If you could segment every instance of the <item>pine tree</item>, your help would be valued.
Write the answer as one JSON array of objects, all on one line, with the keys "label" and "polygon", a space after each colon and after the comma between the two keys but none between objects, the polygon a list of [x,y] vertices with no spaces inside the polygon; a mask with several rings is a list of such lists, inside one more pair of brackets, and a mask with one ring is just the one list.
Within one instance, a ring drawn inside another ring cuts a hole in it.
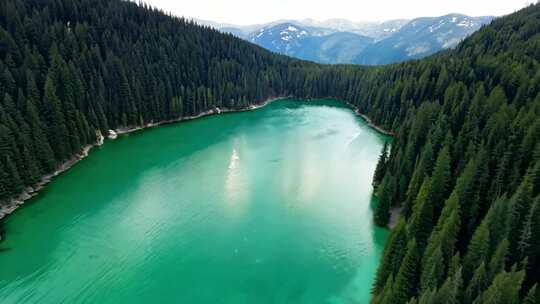
[{"label": "pine tree", "polygon": [[414,171],[410,181],[408,187],[406,194],[406,198],[402,205],[402,209],[401,213],[405,218],[409,218],[412,212],[414,202],[417,196],[424,179],[427,175],[426,170],[425,159],[423,156],[418,163]]},{"label": "pine tree", "polygon": [[471,279],[468,284],[464,297],[464,303],[473,303],[478,296],[485,290],[488,288],[489,283],[487,277],[486,267],[484,262],[482,261],[475,271]]},{"label": "pine tree", "polygon": [[381,295],[377,296],[374,297],[374,301],[372,302],[379,304],[391,304],[392,299],[393,295],[394,277],[393,275],[390,275],[386,281],[384,285],[383,291]]},{"label": "pine tree", "polygon": [[540,196],[537,196],[529,213],[520,236],[520,240],[518,244],[518,252],[519,250],[521,260],[527,260],[527,264],[526,268],[527,272],[527,278],[526,282],[529,283],[534,280],[540,278]]},{"label": "pine tree", "polygon": [[382,291],[389,277],[393,274],[397,274],[403,257],[405,254],[407,247],[407,239],[406,222],[402,218],[393,229],[385,247],[380,263],[380,266],[378,267],[373,288],[373,293],[378,294]]},{"label": "pine tree", "polygon": [[450,156],[449,152],[448,147],[444,147],[439,154],[436,161],[432,176],[432,182],[430,196],[433,202],[434,214],[435,218],[439,215],[441,210],[449,188],[450,176]]},{"label": "pine tree", "polygon": [[433,228],[433,207],[431,198],[429,196],[431,189],[431,178],[425,178],[415,201],[413,213],[410,220],[409,231],[410,238],[416,237],[419,248],[423,248]]},{"label": "pine tree", "polygon": [[386,171],[386,166],[388,155],[388,144],[389,143],[385,142],[383,148],[379,157],[377,165],[374,174],[373,180],[373,184],[375,188],[376,189],[378,185],[382,180]]},{"label": "pine tree", "polygon": [[455,273],[448,277],[436,294],[435,294],[433,302],[436,303],[459,304],[461,297],[461,290],[463,282],[461,275],[461,271],[459,268]]},{"label": "pine tree", "polygon": [[439,286],[444,278],[445,272],[445,266],[441,248],[437,247],[431,255],[427,256],[425,260],[422,265],[421,282],[421,290],[436,290]]},{"label": "pine tree", "polygon": [[60,101],[56,93],[56,87],[53,73],[49,72],[44,89],[44,102],[48,127],[47,134],[55,155],[56,160],[60,161],[65,160],[69,157],[70,153],[69,149],[67,149],[67,143],[69,143],[68,136],[68,131],[66,127]]},{"label": "pine tree", "polygon": [[0,201],[7,200],[11,195],[9,187],[8,187],[10,176],[6,171],[1,161],[0,163]]},{"label": "pine tree", "polygon": [[453,193],[448,200],[447,200],[439,218],[437,225],[430,236],[424,255],[425,258],[432,255],[438,247],[440,247],[445,263],[445,269],[449,264],[451,259],[455,253],[455,247],[457,239],[457,235],[460,227],[460,207],[457,199],[457,195]]},{"label": "pine tree", "polygon": [[418,280],[418,269],[420,258],[420,254],[415,240],[409,241],[407,248],[407,253],[406,253],[396,277],[392,293],[391,303],[405,303],[412,297],[416,295],[416,288]]},{"label": "pine tree", "polygon": [[489,237],[488,223],[484,220],[481,225],[477,229],[474,234],[470,242],[464,259],[463,268],[464,276],[466,280],[470,279],[474,271],[482,262],[487,260],[489,253],[489,243],[490,235]]},{"label": "pine tree", "polygon": [[23,182],[27,185],[33,185],[37,183],[39,181],[41,173],[37,160],[35,158],[34,154],[31,153],[28,147],[25,146],[23,149],[23,156],[25,167],[26,169],[24,178],[25,182]]},{"label": "pine tree", "polygon": [[437,291],[432,289],[430,289],[425,291],[424,291],[419,298],[418,303],[419,304],[428,304],[437,303]]},{"label": "pine tree", "polygon": [[525,275],[523,271],[517,271],[513,269],[509,272],[503,271],[496,276],[493,281],[489,288],[483,293],[480,299],[477,303],[482,304],[515,304],[519,303],[519,293],[524,276]]},{"label": "pine tree", "polygon": [[[529,179],[525,177],[515,194],[512,197],[510,201],[510,210],[509,227],[508,238],[511,252],[517,252],[519,244],[518,243],[526,222],[528,214],[532,204],[532,186]],[[510,264],[516,263],[519,256],[512,255],[510,258]]]},{"label": "pine tree", "polygon": [[24,184],[17,169],[16,165],[10,156],[6,156],[4,163],[5,163],[5,165],[6,171],[10,177],[8,181],[7,182],[7,188],[9,195],[9,196],[13,196],[21,192],[24,188]]},{"label": "pine tree", "polygon": [[496,275],[498,273],[504,270],[508,259],[509,243],[506,239],[503,239],[498,246],[496,250],[492,256],[489,262],[488,273],[488,281],[491,281]]},{"label": "pine tree", "polygon": [[526,296],[523,301],[523,304],[536,304],[540,303],[540,293],[537,287],[537,284],[535,284],[528,292]]},{"label": "pine tree", "polygon": [[395,178],[387,174],[386,174],[379,188],[379,193],[374,215],[374,220],[376,224],[382,227],[387,226],[389,222],[390,218],[390,209],[392,205],[393,195],[395,187]]},{"label": "pine tree", "polygon": [[486,215],[483,221],[489,224],[490,238],[490,252],[493,253],[500,244],[507,236],[508,230],[509,215],[508,208],[509,210],[509,205],[507,197],[503,196],[498,198],[493,202]]}]

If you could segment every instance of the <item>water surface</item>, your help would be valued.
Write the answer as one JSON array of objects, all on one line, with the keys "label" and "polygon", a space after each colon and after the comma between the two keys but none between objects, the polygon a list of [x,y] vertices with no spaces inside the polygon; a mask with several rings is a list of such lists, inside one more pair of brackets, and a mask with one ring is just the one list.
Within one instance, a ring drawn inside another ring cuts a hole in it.
[{"label": "water surface", "polygon": [[45,190],[6,220],[7,238],[0,246],[0,303],[330,303],[366,303],[387,232],[374,226],[370,207],[371,179],[381,147],[386,139],[369,128],[347,108],[334,101],[302,102],[285,99],[255,111],[215,116],[152,129],[122,137],[92,151],[89,157],[48,185]]}]

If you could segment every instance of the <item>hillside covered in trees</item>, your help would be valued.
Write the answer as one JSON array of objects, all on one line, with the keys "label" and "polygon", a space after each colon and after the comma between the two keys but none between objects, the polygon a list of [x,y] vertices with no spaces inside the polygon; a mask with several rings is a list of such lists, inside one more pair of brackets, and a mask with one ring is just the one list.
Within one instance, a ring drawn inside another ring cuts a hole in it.
[{"label": "hillside covered in trees", "polygon": [[379,125],[395,132],[396,137],[390,151],[382,153],[374,178],[378,201],[375,211],[376,224],[388,225],[391,208],[401,207],[401,217],[391,232],[373,287],[373,303],[540,303],[540,213],[540,5],[535,5],[495,21],[467,39],[455,49],[423,60],[382,67],[324,66],[276,55],[236,38],[164,14],[157,10],[118,0],[2,0],[0,6],[0,201],[7,202],[79,152],[84,145],[94,143],[98,132],[194,115],[217,107],[242,108],[272,97],[293,95],[302,98],[332,96],[352,104]]}]

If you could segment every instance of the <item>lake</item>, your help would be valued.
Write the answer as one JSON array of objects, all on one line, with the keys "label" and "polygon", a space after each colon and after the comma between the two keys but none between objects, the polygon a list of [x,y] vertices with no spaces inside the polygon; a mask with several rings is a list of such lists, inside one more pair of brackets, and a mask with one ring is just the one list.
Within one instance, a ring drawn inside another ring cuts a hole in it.
[{"label": "lake", "polygon": [[6,238],[0,245],[0,303],[6,303],[302,303],[368,303],[375,273],[388,232],[374,225],[372,217],[372,177],[382,145],[390,139],[371,129],[347,107],[332,99],[306,102],[288,99],[274,102],[255,111],[219,115],[154,128],[123,136],[91,151],[88,157],[52,182],[37,196],[5,221]]}]

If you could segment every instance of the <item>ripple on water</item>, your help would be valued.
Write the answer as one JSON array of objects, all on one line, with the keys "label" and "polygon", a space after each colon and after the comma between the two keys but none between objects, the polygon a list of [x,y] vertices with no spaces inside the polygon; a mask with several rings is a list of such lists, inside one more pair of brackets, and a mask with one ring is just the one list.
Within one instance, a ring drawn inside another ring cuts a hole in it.
[{"label": "ripple on water", "polygon": [[3,245],[11,250],[0,253],[0,298],[2,303],[261,303],[368,303],[371,284],[387,233],[373,226],[370,205],[372,172],[385,139],[371,131],[348,109],[331,100],[305,103],[288,100],[274,103],[260,110],[230,115],[222,115],[154,129],[117,139],[92,152],[85,160],[47,186],[47,190],[9,219],[5,224],[9,235]]}]

